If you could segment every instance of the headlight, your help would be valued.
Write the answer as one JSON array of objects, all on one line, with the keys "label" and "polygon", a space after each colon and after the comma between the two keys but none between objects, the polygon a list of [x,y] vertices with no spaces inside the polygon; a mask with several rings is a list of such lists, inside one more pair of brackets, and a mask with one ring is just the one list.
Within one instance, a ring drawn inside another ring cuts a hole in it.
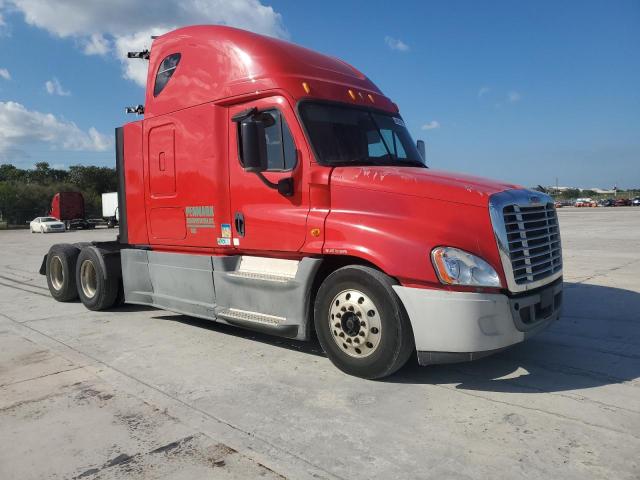
[{"label": "headlight", "polygon": [[451,247],[435,247],[431,253],[432,261],[436,272],[441,283],[449,285],[479,286],[484,287],[501,287],[499,276],[495,270],[485,261],[477,256],[462,250]]}]

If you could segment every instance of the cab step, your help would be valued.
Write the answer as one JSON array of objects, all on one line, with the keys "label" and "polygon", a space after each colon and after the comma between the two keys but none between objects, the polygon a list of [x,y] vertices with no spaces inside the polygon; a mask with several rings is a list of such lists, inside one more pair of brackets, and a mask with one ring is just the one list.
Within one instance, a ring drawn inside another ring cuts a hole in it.
[{"label": "cab step", "polygon": [[250,280],[257,280],[270,282],[283,283],[287,283],[294,280],[295,276],[289,276],[267,273],[254,272],[242,271],[236,271],[230,272],[227,275],[231,277],[242,278]]},{"label": "cab step", "polygon": [[228,308],[217,312],[217,316],[229,321],[239,321],[257,323],[276,327],[281,325],[286,322],[286,318],[282,317],[244,310],[233,308]]}]

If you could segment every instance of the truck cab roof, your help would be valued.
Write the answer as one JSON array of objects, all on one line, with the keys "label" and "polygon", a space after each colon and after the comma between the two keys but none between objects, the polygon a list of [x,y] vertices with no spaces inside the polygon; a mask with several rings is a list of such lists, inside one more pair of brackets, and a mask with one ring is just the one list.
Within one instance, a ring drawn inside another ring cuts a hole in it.
[{"label": "truck cab roof", "polygon": [[[149,61],[145,108],[145,117],[149,118],[207,102],[223,103],[241,96],[259,94],[265,91],[281,90],[286,92],[296,101],[306,98],[322,99],[360,104],[396,113],[397,107],[364,74],[345,62],[281,40],[226,26],[203,25],[180,28],[158,37],[153,41]],[[160,91],[155,87],[159,77],[169,64],[172,71],[169,79]]]}]

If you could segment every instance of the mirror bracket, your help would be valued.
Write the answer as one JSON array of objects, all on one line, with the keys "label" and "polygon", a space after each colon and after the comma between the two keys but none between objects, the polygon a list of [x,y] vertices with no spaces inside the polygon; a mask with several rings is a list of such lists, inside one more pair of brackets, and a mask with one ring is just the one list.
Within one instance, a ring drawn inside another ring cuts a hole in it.
[{"label": "mirror bracket", "polygon": [[272,182],[264,176],[262,172],[254,172],[266,186],[272,189],[276,190],[281,194],[288,197],[293,196],[294,191],[293,186],[293,178],[289,177],[281,179],[276,183]]}]

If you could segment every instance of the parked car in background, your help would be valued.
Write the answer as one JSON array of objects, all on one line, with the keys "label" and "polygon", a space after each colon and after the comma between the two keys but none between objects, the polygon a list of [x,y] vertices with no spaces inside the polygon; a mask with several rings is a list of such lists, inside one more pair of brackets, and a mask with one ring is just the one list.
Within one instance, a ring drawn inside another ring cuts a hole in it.
[{"label": "parked car in background", "polygon": [[578,198],[575,203],[575,207],[597,207],[598,205],[596,201],[590,198]]},{"label": "parked car in background", "polygon": [[65,232],[66,229],[64,223],[53,217],[38,217],[30,222],[30,229],[32,233],[36,233]]},{"label": "parked car in background", "polygon": [[640,206],[640,197],[635,197],[632,201],[632,206]]},{"label": "parked car in background", "polygon": [[615,205],[615,201],[612,199],[604,199],[599,202],[599,205],[603,207],[614,207]]},{"label": "parked car in background", "polygon": [[616,207],[623,206],[631,206],[632,204],[632,200],[627,198],[620,198],[615,200],[615,205]]}]

